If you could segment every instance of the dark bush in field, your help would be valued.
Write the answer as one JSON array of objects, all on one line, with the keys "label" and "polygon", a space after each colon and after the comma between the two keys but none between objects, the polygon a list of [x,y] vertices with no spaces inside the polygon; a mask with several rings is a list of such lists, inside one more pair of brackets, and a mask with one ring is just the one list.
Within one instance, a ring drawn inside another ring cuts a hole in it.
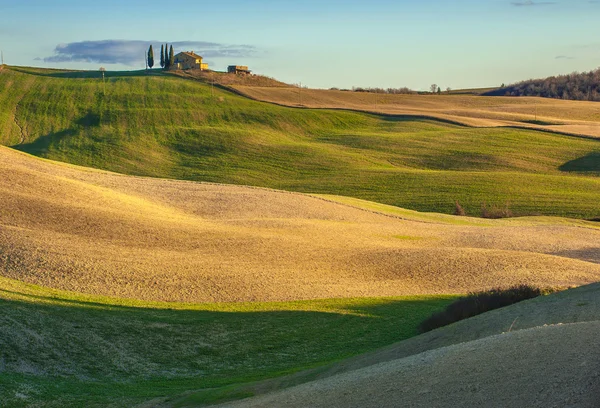
[{"label": "dark bush in field", "polygon": [[454,215],[459,216],[465,216],[467,215],[465,210],[464,209],[459,203],[458,201],[455,201],[455,208]]},{"label": "dark bush in field", "polygon": [[509,204],[507,203],[503,206],[489,205],[485,203],[482,203],[481,214],[482,218],[494,219],[509,218],[513,217],[513,213],[509,208]]},{"label": "dark bush in field", "polygon": [[497,288],[481,292],[471,293],[447,306],[445,310],[434,314],[426,320],[422,322],[419,327],[421,334],[449,324],[475,316],[482,313],[514,304],[518,302],[554,292],[554,289],[542,289],[527,285],[520,285],[506,289]]}]

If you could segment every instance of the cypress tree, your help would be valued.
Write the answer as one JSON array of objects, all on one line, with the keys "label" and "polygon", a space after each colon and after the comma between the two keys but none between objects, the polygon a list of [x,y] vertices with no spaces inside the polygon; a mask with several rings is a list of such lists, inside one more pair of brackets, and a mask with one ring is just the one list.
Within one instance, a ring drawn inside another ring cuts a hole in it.
[{"label": "cypress tree", "polygon": [[170,67],[174,65],[174,52],[172,44],[170,47],[169,54],[169,65]]},{"label": "cypress tree", "polygon": [[164,45],[161,44],[160,64],[161,68],[164,68],[165,66],[164,49]]},{"label": "cypress tree", "polygon": [[169,68],[168,48],[168,44],[165,44],[165,51],[164,56],[165,60],[165,64],[164,68],[167,69]]},{"label": "cypress tree", "polygon": [[154,65],[154,56],[153,47],[151,44],[148,51],[148,65],[150,69],[152,69]]}]

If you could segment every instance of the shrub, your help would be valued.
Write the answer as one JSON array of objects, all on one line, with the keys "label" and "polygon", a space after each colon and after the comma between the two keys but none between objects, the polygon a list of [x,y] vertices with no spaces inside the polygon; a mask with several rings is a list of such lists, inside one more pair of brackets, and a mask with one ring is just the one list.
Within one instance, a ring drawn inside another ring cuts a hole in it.
[{"label": "shrub", "polygon": [[551,288],[543,289],[524,284],[505,289],[497,288],[487,291],[470,293],[447,306],[445,310],[434,314],[426,320],[422,322],[419,328],[420,332],[424,333],[449,324],[475,316],[482,313],[507,306],[543,295],[547,295],[557,290]]},{"label": "shrub", "polygon": [[460,205],[458,201],[455,201],[455,208],[454,215],[459,216],[466,216],[466,212],[462,206]]},{"label": "shrub", "polygon": [[513,213],[509,208],[509,204],[507,203],[503,206],[494,206],[496,205],[489,206],[484,202],[481,209],[481,218],[495,219],[508,218],[513,217]]}]

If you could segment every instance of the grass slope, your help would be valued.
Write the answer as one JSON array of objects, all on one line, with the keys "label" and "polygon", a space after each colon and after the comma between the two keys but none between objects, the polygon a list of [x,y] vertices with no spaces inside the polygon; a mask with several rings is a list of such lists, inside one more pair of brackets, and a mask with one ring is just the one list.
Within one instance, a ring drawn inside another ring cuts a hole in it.
[{"label": "grass slope", "polygon": [[471,214],[478,216],[481,202],[504,205],[507,201],[515,214],[542,214],[591,218],[599,216],[596,204],[600,189],[597,167],[588,163],[600,152],[600,144],[596,141],[516,129],[496,128],[477,129],[410,117],[385,117],[345,111],[300,110],[256,102],[230,93],[199,82],[161,75],[146,75],[142,73],[108,73],[105,90],[97,73],[52,71],[20,68],[5,68],[0,75],[0,142],[43,157],[130,174],[272,187],[296,191],[345,195],[423,211],[452,212],[455,199]]},{"label": "grass slope", "polygon": [[28,406],[60,407],[99,406],[129,407],[149,400],[158,403],[194,389],[195,404],[231,397],[228,385],[259,380],[335,361],[416,335],[419,321],[452,301],[452,296],[329,300],[277,303],[204,304],[158,303],[112,299],[46,289],[0,277],[0,405],[13,407]]}]

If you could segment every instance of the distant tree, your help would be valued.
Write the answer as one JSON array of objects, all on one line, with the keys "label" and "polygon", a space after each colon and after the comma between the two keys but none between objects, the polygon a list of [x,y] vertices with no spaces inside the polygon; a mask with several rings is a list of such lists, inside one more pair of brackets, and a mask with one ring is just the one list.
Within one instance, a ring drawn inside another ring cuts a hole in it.
[{"label": "distant tree", "polygon": [[450,93],[451,92],[451,88],[449,87],[447,87],[446,90],[447,93]]},{"label": "distant tree", "polygon": [[161,44],[160,64],[161,68],[164,68],[165,66],[164,46],[164,45]]},{"label": "distant tree", "polygon": [[505,88],[505,83],[502,83],[501,88]]},{"label": "distant tree", "polygon": [[438,87],[438,85],[436,84],[432,84],[430,87],[430,91],[431,93],[435,93],[437,91]]},{"label": "distant tree", "polygon": [[174,52],[172,44],[170,47],[169,54],[169,67],[173,66],[174,64]]},{"label": "distant tree", "polygon": [[437,89],[437,93],[440,94],[441,94],[441,89],[439,86]]},{"label": "distant tree", "polygon": [[148,66],[151,70],[153,68],[154,64],[154,56],[153,47],[151,44],[148,51]]}]

